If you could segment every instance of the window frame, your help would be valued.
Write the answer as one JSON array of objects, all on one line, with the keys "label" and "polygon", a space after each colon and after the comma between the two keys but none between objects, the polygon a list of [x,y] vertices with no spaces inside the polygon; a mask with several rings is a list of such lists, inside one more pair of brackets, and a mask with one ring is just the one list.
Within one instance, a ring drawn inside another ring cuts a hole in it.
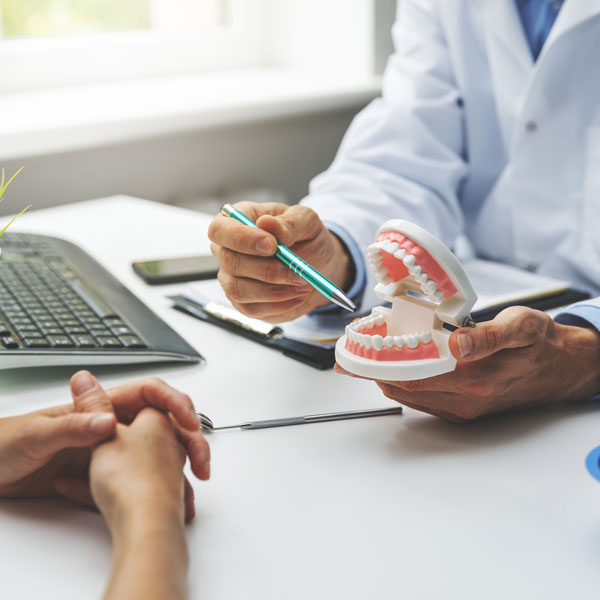
[{"label": "window frame", "polygon": [[251,68],[260,65],[264,58],[263,37],[265,0],[230,0],[232,24],[228,25],[199,29],[197,33],[176,34],[157,31],[138,31],[80,36],[15,40],[0,40],[0,92],[16,92],[47,88],[196,74],[202,72],[238,68]]}]

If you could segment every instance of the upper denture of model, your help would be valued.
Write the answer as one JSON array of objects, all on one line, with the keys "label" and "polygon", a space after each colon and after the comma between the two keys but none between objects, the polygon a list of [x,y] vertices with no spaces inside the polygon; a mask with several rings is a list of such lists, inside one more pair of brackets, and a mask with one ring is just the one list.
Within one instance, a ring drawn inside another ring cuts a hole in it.
[{"label": "upper denture of model", "polygon": [[[425,249],[397,231],[386,231],[379,236],[376,242],[369,247],[367,253],[369,261],[379,280],[385,285],[405,280],[412,285],[407,287],[417,288],[434,306],[457,293],[457,289],[445,271]],[[369,359],[381,361],[402,361],[435,358],[440,356],[431,331],[417,331],[396,336],[393,331],[389,331],[385,314],[372,314],[348,325],[346,329],[346,349],[353,354]]]}]

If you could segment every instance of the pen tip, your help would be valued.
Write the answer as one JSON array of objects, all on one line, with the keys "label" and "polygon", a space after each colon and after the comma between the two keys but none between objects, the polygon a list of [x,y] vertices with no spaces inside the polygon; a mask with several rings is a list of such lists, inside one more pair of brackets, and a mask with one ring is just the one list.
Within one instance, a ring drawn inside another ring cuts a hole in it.
[{"label": "pen tip", "polygon": [[351,312],[355,312],[357,309],[356,305],[347,297],[338,290],[332,295],[331,300],[339,306]]},{"label": "pen tip", "polygon": [[232,205],[230,204],[224,204],[221,208],[221,213],[226,216],[230,216],[231,212],[234,210]]}]

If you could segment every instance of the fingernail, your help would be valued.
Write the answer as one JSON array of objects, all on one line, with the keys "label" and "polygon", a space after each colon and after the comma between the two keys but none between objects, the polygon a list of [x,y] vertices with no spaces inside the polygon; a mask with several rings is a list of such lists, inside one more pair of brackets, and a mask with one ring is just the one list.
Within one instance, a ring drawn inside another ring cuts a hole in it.
[{"label": "fingernail", "polygon": [[265,238],[261,238],[256,244],[256,248],[259,253],[268,255],[272,254],[273,248],[272,244],[269,239]]},{"label": "fingernail", "polygon": [[112,430],[113,423],[114,419],[114,415],[107,413],[101,413],[91,419],[89,426],[89,429],[92,434],[98,435],[102,435],[107,433]]},{"label": "fingernail", "polygon": [[194,409],[190,408],[188,411],[190,416],[193,421],[197,426],[198,427],[200,427],[200,419],[198,415]]},{"label": "fingernail", "polygon": [[204,468],[206,475],[207,479],[211,478],[210,477],[211,472],[210,459],[207,459],[204,464]]},{"label": "fingernail", "polygon": [[458,343],[460,351],[462,357],[466,357],[472,353],[473,348],[473,344],[471,339],[468,334],[458,334]]},{"label": "fingernail", "polygon": [[84,394],[95,387],[96,383],[96,379],[87,371],[83,371],[76,374],[72,379],[71,383],[71,387],[72,391],[75,396],[80,396]]}]

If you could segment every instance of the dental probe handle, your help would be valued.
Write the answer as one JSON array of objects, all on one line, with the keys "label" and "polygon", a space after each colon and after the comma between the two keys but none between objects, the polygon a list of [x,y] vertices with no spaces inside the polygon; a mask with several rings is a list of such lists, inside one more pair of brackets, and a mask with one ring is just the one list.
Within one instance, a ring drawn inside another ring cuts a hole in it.
[{"label": "dental probe handle", "polygon": [[266,420],[257,421],[245,423],[240,426],[241,429],[258,429],[267,428],[288,426],[304,424],[307,422],[305,417],[294,417],[292,418],[286,418]]},{"label": "dental probe handle", "polygon": [[297,425],[313,423],[362,418],[400,414],[402,413],[402,407],[394,407],[396,408],[353,411],[327,413],[297,417],[267,420],[250,422],[240,425],[240,429],[256,429]]}]

